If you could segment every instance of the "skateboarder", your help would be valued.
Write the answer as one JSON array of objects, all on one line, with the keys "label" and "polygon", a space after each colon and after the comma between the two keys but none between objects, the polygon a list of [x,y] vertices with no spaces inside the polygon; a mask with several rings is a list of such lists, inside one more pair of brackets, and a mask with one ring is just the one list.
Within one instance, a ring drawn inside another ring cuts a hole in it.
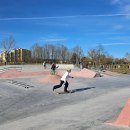
[{"label": "skateboarder", "polygon": [[46,61],[43,62],[44,69],[46,69]]},{"label": "skateboarder", "polygon": [[56,64],[54,63],[53,62],[51,68],[52,71],[52,75],[55,75],[56,68]]},{"label": "skateboarder", "polygon": [[69,78],[75,78],[70,76],[69,75],[70,71],[71,73],[71,68],[70,70],[66,70],[68,71],[62,76],[60,80],[60,84],[59,85],[55,85],[53,88],[53,91],[58,88],[62,87],[62,86],[64,82],[65,87],[64,88],[64,92],[69,92],[67,89],[69,84],[67,80]]}]

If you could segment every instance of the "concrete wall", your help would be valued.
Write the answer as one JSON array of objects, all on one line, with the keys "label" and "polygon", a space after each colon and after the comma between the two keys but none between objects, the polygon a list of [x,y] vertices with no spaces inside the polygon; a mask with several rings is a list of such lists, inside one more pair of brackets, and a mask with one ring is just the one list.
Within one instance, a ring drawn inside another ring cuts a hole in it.
[{"label": "concrete wall", "polygon": [[74,69],[74,65],[72,64],[56,64],[56,66],[59,66],[58,69]]}]

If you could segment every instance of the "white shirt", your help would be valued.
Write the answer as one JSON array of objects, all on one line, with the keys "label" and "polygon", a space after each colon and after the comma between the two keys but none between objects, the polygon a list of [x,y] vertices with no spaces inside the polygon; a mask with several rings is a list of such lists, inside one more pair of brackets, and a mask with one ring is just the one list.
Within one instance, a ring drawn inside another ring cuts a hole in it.
[{"label": "white shirt", "polygon": [[65,82],[66,82],[67,79],[72,77],[70,75],[69,77],[69,72],[67,72],[62,76],[61,80]]}]

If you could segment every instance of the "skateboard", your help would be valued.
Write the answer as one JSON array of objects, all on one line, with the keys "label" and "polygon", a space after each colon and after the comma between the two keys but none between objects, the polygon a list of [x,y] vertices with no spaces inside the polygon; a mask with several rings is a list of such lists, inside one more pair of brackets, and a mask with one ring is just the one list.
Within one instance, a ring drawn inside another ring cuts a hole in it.
[{"label": "skateboard", "polygon": [[70,90],[67,92],[62,91],[64,92],[55,92],[58,94],[68,94],[73,92]]}]

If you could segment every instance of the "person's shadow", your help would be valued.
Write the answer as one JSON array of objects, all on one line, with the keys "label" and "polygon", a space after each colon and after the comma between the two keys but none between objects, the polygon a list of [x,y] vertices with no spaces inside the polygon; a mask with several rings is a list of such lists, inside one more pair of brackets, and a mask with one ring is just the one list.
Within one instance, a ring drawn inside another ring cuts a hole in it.
[{"label": "person's shadow", "polygon": [[87,90],[94,88],[96,87],[87,87],[85,88],[74,89],[70,92],[72,93],[79,92]]}]

